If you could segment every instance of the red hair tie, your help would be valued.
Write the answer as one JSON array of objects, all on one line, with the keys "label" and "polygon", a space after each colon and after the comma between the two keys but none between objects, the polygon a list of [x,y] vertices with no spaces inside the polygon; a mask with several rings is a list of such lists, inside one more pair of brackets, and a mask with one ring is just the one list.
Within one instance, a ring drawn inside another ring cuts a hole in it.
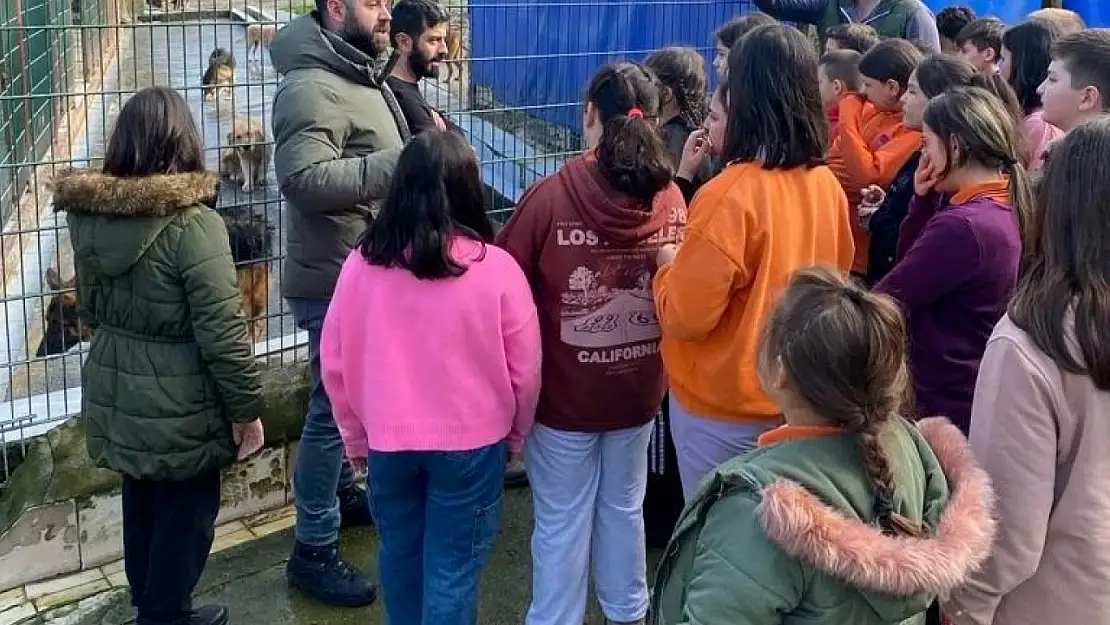
[{"label": "red hair tie", "polygon": [[627,116],[631,118],[644,118],[643,112],[640,108],[636,107],[632,107],[627,111]]}]

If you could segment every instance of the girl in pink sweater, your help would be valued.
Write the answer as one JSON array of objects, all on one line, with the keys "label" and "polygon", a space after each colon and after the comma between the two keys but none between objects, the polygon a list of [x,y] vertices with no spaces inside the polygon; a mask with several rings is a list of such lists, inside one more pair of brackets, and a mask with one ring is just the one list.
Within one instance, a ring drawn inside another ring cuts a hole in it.
[{"label": "girl in pink sweater", "polygon": [[531,426],[539,393],[540,337],[536,310],[527,280],[511,255],[489,244],[494,233],[485,213],[484,196],[474,151],[456,134],[430,131],[417,137],[402,151],[389,194],[365,235],[343,264],[321,337],[321,375],[350,460],[367,466],[369,499],[379,533],[379,570],[389,621],[398,624],[439,623],[476,624],[478,576],[499,528],[502,476],[509,454],[518,454]]}]

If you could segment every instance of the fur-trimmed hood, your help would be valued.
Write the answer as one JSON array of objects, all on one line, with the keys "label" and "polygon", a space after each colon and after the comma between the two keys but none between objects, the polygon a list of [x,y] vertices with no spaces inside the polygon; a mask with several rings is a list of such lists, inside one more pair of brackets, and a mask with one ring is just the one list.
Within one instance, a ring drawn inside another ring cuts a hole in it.
[{"label": "fur-trimmed hood", "polygon": [[829,506],[808,490],[793,482],[778,480],[764,488],[758,513],[762,527],[770,539],[788,553],[824,572],[847,582],[865,595],[868,602],[879,614],[899,620],[912,616],[897,613],[905,608],[902,598],[915,595],[933,596],[946,594],[959,585],[988,558],[995,530],[995,522],[992,516],[993,494],[988,475],[976,464],[964,435],[946,419],[934,418],[921,421],[917,429],[934,454],[948,484],[948,498],[934,528],[921,538],[887,536],[876,526],[845,515]]},{"label": "fur-trimmed hood", "polygon": [[85,270],[112,277],[126,273],[142,258],[166,228],[183,214],[199,205],[214,207],[217,194],[218,177],[210,173],[169,174],[130,178],[115,177],[96,170],[74,169],[61,172],[52,180],[55,211],[68,213],[71,240],[77,262]]},{"label": "fur-trimmed hood", "polygon": [[52,185],[54,195],[55,211],[99,215],[165,217],[199,204],[212,206],[218,191],[218,176],[209,172],[156,175],[128,178],[117,177],[92,169],[68,169],[60,172],[53,178]]}]

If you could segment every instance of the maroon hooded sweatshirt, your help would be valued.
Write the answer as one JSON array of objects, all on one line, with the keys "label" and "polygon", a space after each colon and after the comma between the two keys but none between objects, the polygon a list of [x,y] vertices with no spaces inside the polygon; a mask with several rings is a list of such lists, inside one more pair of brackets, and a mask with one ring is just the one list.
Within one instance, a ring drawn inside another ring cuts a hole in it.
[{"label": "maroon hooded sweatshirt", "polygon": [[551,428],[583,432],[600,432],[640,426],[650,421],[659,410],[667,385],[659,350],[660,331],[651,290],[657,252],[666,243],[678,243],[686,218],[686,206],[679,188],[673,183],[646,205],[612,188],[599,170],[593,150],[569,161],[560,171],[534,185],[522,198],[509,222],[497,236],[496,243],[516,258],[530,282],[539,313],[543,349],[542,386],[536,421]]}]

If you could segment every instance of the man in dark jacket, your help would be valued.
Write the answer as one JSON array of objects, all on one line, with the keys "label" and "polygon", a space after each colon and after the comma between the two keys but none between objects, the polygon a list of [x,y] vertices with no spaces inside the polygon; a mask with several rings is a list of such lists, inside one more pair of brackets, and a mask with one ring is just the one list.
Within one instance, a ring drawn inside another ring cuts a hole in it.
[{"label": "man in dark jacket", "polygon": [[780,20],[816,25],[823,50],[828,29],[839,24],[858,22],[872,26],[881,37],[903,38],[920,41],[934,52],[940,52],[940,41],[934,15],[921,0],[753,0],[760,10]]},{"label": "man in dark jacket", "polygon": [[320,376],[319,347],[321,329],[342,262],[364,229],[372,207],[384,198],[408,130],[394,96],[384,83],[389,67],[381,58],[389,47],[390,12],[386,0],[317,0],[317,10],[298,18],[276,33],[271,48],[272,65],[284,76],[273,101],[274,163],[281,190],[286,199],[287,249],[282,287],[298,326],[308,333],[312,388],[294,476],[295,503],[297,510],[296,543],[287,571],[290,584],[331,605],[361,606],[373,602],[377,590],[362,573],[338,556],[338,535],[341,506],[346,516],[370,522],[365,492],[356,487],[350,465],[343,458],[343,447]]}]

